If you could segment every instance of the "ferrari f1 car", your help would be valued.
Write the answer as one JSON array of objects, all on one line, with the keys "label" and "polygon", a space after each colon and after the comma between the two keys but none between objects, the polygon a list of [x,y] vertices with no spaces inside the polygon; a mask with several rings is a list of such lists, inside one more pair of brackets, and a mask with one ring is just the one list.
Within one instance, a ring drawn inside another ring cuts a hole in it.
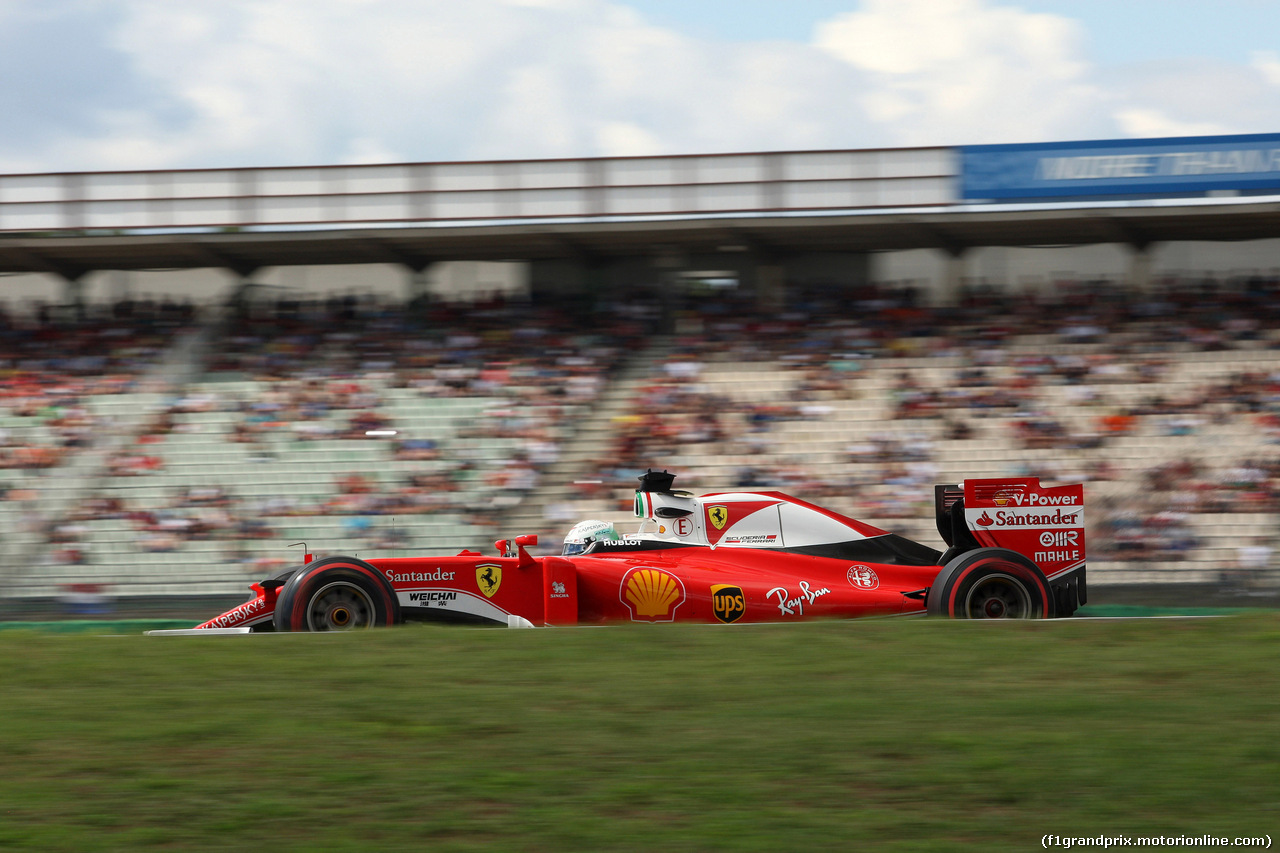
[{"label": "ferrari f1 car", "polygon": [[195,630],[312,631],[350,630],[413,621],[455,621],[525,627],[620,622],[741,623],[882,615],[935,615],[974,619],[1025,619],[1069,616],[1086,601],[1084,506],[1082,485],[1042,486],[1037,478],[967,480],[960,486],[935,486],[936,528],[949,548],[943,552],[779,492],[729,492],[697,496],[673,489],[674,474],[650,471],[643,476],[635,498],[635,515],[644,520],[637,534],[581,542],[572,555],[532,556],[536,536],[497,541],[495,557],[467,550],[455,556],[358,559],[346,556],[304,557],[305,562],[252,584],[252,599],[198,626]]}]

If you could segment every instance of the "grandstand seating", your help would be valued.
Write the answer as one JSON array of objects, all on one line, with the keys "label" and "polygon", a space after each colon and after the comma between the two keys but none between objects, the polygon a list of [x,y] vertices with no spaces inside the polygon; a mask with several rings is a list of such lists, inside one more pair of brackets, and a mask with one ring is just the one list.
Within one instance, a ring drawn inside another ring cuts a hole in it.
[{"label": "grandstand seating", "polygon": [[[1090,576],[1093,583],[1215,583],[1236,563],[1239,545],[1274,536],[1280,516],[1274,511],[1191,512],[1179,518],[1197,544],[1179,553],[1158,553],[1143,561],[1118,560],[1103,524],[1117,506],[1153,516],[1168,507],[1165,497],[1151,494],[1144,480],[1151,467],[1191,458],[1219,474],[1245,459],[1266,459],[1274,454],[1260,437],[1255,418],[1236,414],[1219,423],[1205,422],[1186,435],[1166,435],[1166,419],[1156,415],[1139,418],[1132,433],[1107,439],[1097,447],[1027,449],[1014,440],[1009,413],[970,415],[976,438],[948,439],[942,418],[895,420],[892,389],[897,376],[907,371],[920,386],[949,387],[960,358],[868,358],[841,393],[809,400],[802,416],[774,424],[764,444],[744,445],[749,427],[743,415],[729,414],[731,439],[717,443],[681,443],[678,453],[653,462],[680,473],[682,486],[702,490],[735,489],[743,470],[754,469],[766,484],[804,495],[806,487],[824,492],[819,501],[837,510],[940,548],[944,548],[932,523],[932,482],[958,482],[967,477],[1036,474],[1047,480],[1087,482],[1090,529]],[[1096,431],[1099,417],[1140,397],[1181,398],[1242,372],[1280,373],[1280,352],[1260,345],[1246,351],[1165,353],[1169,361],[1159,381],[1097,385],[1105,404],[1077,406],[1069,384],[1046,382],[1033,388],[1040,407],[1072,433]],[[803,372],[771,362],[710,361],[703,364],[695,382],[700,394],[742,403],[795,404]],[[904,484],[884,485],[885,460],[852,461],[849,447],[871,445],[888,431],[901,441],[917,437],[929,448],[924,471],[933,471],[929,482],[917,475]],[[570,493],[544,495],[545,501],[571,505],[575,517],[603,517],[631,530],[629,482],[602,498],[574,500]],[[1104,345],[1064,345],[1029,336],[1007,345],[1007,365],[1026,355],[1105,354]],[[599,420],[591,427],[606,444],[611,424]],[[1111,469],[1106,480],[1094,479],[1090,473],[1104,460]],[[993,381],[1013,374],[1012,366],[990,370]],[[1260,586],[1274,585],[1274,576],[1255,579]],[[636,380],[637,389],[657,377],[652,375]]]},{"label": "grandstand seating", "polygon": [[[344,364],[339,383],[359,382],[359,400],[317,385],[308,358],[276,359],[267,378],[238,369],[262,361],[253,341],[243,341],[230,359],[224,347],[200,378],[154,391],[81,396],[87,410],[114,423],[113,433],[47,471],[11,470],[0,477],[10,499],[0,502],[0,520],[10,532],[4,570],[8,596],[45,599],[73,586],[96,586],[118,596],[160,594],[233,595],[274,567],[298,560],[291,543],[303,541],[316,553],[400,550],[447,552],[492,542],[492,516],[518,501],[536,482],[534,462],[553,450],[563,423],[591,399],[582,378],[609,368],[608,348],[586,335],[578,345],[545,344],[502,380],[460,391],[429,383],[425,391],[382,364],[354,373]],[[10,416],[4,423],[17,447],[40,446],[56,442],[42,418]],[[368,437],[352,418],[373,412],[378,423],[396,428],[398,437]],[[377,338],[347,334],[343,342],[352,351]],[[167,355],[197,359],[202,354],[176,345]],[[505,342],[495,334],[491,346],[475,355],[483,361]],[[399,436],[411,436],[416,444],[401,458]],[[317,405],[304,415],[297,400]],[[505,347],[506,364],[519,353]],[[212,490],[215,500],[192,490]]]},{"label": "grandstand seating", "polygon": [[[109,430],[53,467],[0,470],[8,499],[0,502],[8,595],[47,599],[77,584],[98,585],[114,595],[231,595],[271,569],[297,561],[296,541],[317,553],[488,548],[497,536],[538,531],[548,552],[576,518],[604,517],[629,530],[632,478],[649,465],[676,471],[681,487],[714,491],[750,485],[785,490],[931,545],[941,546],[932,521],[932,483],[1022,473],[1064,482],[1087,482],[1091,583],[1216,583],[1237,564],[1241,544],[1274,540],[1280,508],[1273,435],[1259,425],[1275,401],[1264,392],[1261,406],[1240,406],[1214,395],[1244,373],[1280,376],[1280,350],[1268,333],[1209,351],[1133,322],[1105,342],[1066,342],[1062,334],[1033,330],[1004,337],[972,392],[999,395],[1002,408],[968,409],[954,396],[957,374],[986,357],[939,335],[920,334],[837,357],[840,369],[824,372],[830,327],[798,321],[757,338],[747,329],[694,336],[623,338],[584,371],[577,363],[599,341],[557,338],[553,358],[542,352],[502,381],[457,392],[415,383],[430,366],[385,363],[354,373],[379,419],[407,436],[436,443],[428,458],[397,458],[398,440],[350,434],[351,409],[333,407],[317,415],[252,418],[255,403],[288,397],[312,377],[280,370],[268,377],[246,369],[259,354],[198,370],[201,353],[174,349],[156,361],[191,359],[182,382],[79,395],[80,405]],[[3,409],[0,426],[14,447],[53,446],[59,439],[45,417]],[[451,332],[474,331],[479,362],[508,358],[493,331],[517,316],[489,311],[474,324],[462,313]],[[1248,459],[1266,469],[1261,488],[1244,489],[1217,482]],[[1029,447],[1014,424],[1038,418],[1053,420],[1062,435]],[[1154,468],[1189,463],[1199,466],[1192,483],[1152,486]],[[942,404],[902,418],[903,381]],[[1073,379],[1061,368],[1072,361],[1106,360],[1112,370]],[[1124,434],[1103,435],[1102,417],[1126,410],[1138,412]],[[610,377],[600,393],[574,397],[569,385],[584,377]],[[353,476],[367,480],[372,498],[343,493]],[[214,528],[193,536],[185,525],[212,520]],[[1275,585],[1275,575],[1249,577],[1249,587]],[[220,502],[201,502],[200,487],[222,495]],[[1151,358],[1161,362],[1139,377],[1136,365]],[[536,413],[535,423],[516,422],[511,413]],[[645,435],[650,423],[661,423],[666,436]],[[952,434],[954,420],[965,421],[969,435]]]},{"label": "grandstand seating", "polygon": [[[95,494],[120,500],[128,511],[173,507],[191,487],[219,487],[247,515],[265,524],[265,538],[224,537],[160,539],[164,551],[148,552],[138,523],[122,517],[79,522],[78,546],[86,558],[82,565],[53,564],[21,575],[11,589],[15,594],[48,595],[71,583],[101,583],[119,595],[180,591],[186,594],[218,594],[241,589],[268,568],[298,559],[287,547],[302,540],[317,553],[367,551],[372,540],[391,535],[413,550],[447,551],[485,540],[468,510],[494,498],[481,474],[512,456],[513,439],[466,436],[469,427],[481,421],[484,410],[506,403],[500,398],[421,398],[404,389],[384,389],[389,398],[381,411],[403,431],[441,443],[441,460],[397,461],[387,438],[302,438],[285,426],[250,444],[227,441],[241,414],[231,408],[174,415],[173,431],[144,447],[161,461],[157,470],[136,476],[106,478]],[[323,506],[340,492],[339,480],[353,474],[367,479],[378,494],[393,490],[411,474],[454,471],[463,459],[477,471],[462,500],[429,512],[383,510],[336,515]],[[256,381],[201,382],[187,394],[215,393],[225,400],[246,401],[260,398],[266,390]],[[105,407],[154,406],[157,401],[137,395],[121,395]],[[39,478],[38,488],[73,492],[85,483]],[[322,420],[337,429],[344,425],[346,412]],[[192,516],[189,507],[173,510],[174,520]],[[358,526],[343,521],[360,518]]]}]

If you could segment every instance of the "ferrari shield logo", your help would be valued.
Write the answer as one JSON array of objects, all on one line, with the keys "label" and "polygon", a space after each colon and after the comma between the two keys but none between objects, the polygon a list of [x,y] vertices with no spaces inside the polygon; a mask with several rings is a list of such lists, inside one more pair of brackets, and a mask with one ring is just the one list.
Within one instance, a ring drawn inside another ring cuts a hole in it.
[{"label": "ferrari shield logo", "polygon": [[728,520],[728,512],[727,507],[720,505],[707,507],[708,518],[713,526],[718,530],[723,530]]},{"label": "ferrari shield logo", "polygon": [[476,579],[479,590],[488,598],[492,598],[499,588],[502,580],[502,566],[491,564],[484,564],[476,566]]}]

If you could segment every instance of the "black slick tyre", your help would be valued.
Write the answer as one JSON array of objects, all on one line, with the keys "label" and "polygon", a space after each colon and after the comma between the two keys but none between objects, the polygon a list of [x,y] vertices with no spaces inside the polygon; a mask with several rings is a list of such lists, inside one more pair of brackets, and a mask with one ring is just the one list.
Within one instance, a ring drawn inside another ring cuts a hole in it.
[{"label": "black slick tyre", "polygon": [[1054,616],[1055,602],[1048,583],[1040,569],[1026,557],[1013,551],[997,548],[980,548],[957,556],[946,565],[936,578],[927,596],[926,608],[929,615],[968,619],[1029,619],[1050,618]]},{"label": "black slick tyre", "polygon": [[388,581],[371,565],[354,557],[325,557],[308,564],[294,574],[280,592],[273,619],[276,631],[347,631],[396,624],[401,619],[398,600]]}]

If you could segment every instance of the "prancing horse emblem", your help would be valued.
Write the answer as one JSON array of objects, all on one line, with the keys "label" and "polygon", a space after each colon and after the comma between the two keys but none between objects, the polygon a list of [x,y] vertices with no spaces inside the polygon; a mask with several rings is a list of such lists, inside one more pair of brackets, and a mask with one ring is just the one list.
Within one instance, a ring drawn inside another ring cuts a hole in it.
[{"label": "prancing horse emblem", "polygon": [[708,507],[708,517],[714,527],[718,530],[723,530],[728,520],[728,514],[727,507],[719,505]]},{"label": "prancing horse emblem", "polygon": [[500,566],[492,564],[484,564],[476,566],[476,575],[477,585],[481,592],[488,598],[492,598],[500,586],[502,577],[502,570]]}]

